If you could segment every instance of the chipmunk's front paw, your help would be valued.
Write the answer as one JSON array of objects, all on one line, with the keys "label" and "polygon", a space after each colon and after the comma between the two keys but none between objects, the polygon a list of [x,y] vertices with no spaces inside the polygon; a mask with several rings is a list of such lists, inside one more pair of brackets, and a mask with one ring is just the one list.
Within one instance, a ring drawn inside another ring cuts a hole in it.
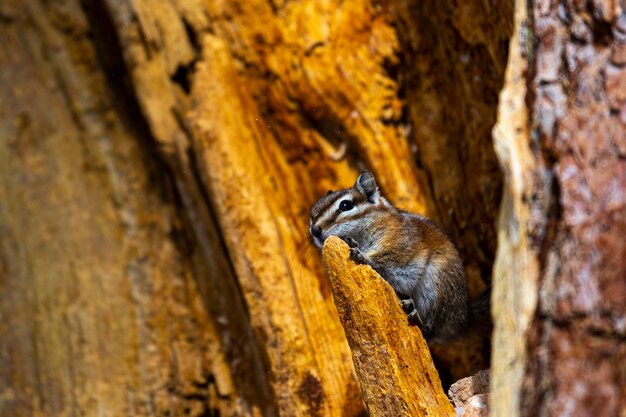
[{"label": "chipmunk's front paw", "polygon": [[357,263],[362,264],[367,264],[368,260],[366,256],[362,253],[358,247],[351,247],[350,250],[350,255],[353,260]]},{"label": "chipmunk's front paw", "polygon": [[359,246],[357,242],[353,239],[349,237],[346,237],[342,239],[347,243],[350,248],[350,253],[351,259],[353,259],[356,263],[365,264],[367,263],[367,258],[362,253],[359,248]]},{"label": "chipmunk's front paw", "polygon": [[355,240],[349,237],[347,237],[343,239],[348,245],[351,248],[358,248],[359,245],[358,244]]}]

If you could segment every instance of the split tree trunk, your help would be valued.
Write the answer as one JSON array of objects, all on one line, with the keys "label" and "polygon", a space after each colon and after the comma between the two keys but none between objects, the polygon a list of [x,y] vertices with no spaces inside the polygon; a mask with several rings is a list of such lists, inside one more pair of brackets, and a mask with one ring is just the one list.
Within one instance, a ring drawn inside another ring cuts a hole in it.
[{"label": "split tree trunk", "polygon": [[[389,199],[400,207],[429,215],[442,224],[462,251],[474,295],[488,282],[496,244],[495,219],[502,185],[490,134],[503,77],[513,15],[511,1],[316,1],[287,2],[263,0],[230,1],[6,0],[0,2],[0,335],[0,415],[93,415],[358,416],[365,412],[350,353],[319,258],[307,241],[308,207],[328,189],[349,186],[363,166],[372,169]],[[529,387],[540,386],[539,392],[567,396],[571,388],[559,375],[540,377],[540,370],[587,353],[580,344],[592,333],[597,361],[611,351],[623,356],[623,333],[619,332],[623,294],[623,248],[611,233],[623,223],[623,195],[591,194],[623,178],[623,19],[616,4],[549,6],[534,3],[528,33],[537,33],[537,43],[521,38],[521,17],[509,72],[526,61],[531,76],[506,89],[522,111],[531,103],[519,132],[506,123],[497,146],[502,150],[514,142],[523,152],[500,155],[509,178],[500,229],[498,341],[514,334],[522,338],[515,351],[496,343],[503,356],[523,351],[533,366],[515,361],[516,384],[499,404],[509,410],[521,391],[531,410],[546,410],[549,395],[534,397]],[[483,345],[436,351],[441,367],[455,379],[487,366]],[[511,305],[515,309],[516,334],[503,329]],[[585,149],[581,131],[597,136],[598,148]],[[507,234],[511,224],[523,227],[521,244]],[[602,371],[622,382],[624,369],[614,365]],[[581,178],[588,182],[590,197],[574,194]],[[522,258],[506,258],[510,245],[521,245]],[[602,403],[615,408],[616,384]],[[503,108],[501,122],[522,116]],[[578,348],[565,352],[556,341],[570,342]],[[538,287],[546,297],[535,310]],[[593,278],[578,282],[580,269]],[[521,259],[507,271],[506,259]],[[511,376],[497,363],[500,378]],[[520,43],[532,53],[522,57]],[[584,218],[600,219],[589,227]],[[527,7],[519,1],[518,17]],[[521,186],[517,166],[524,168]],[[606,226],[610,233],[593,234]],[[623,190],[623,181],[610,189]],[[505,282],[521,285],[505,289]]]},{"label": "split tree trunk", "polygon": [[[489,139],[504,62],[503,46],[508,35],[506,12],[476,27],[464,18],[466,11],[485,17],[480,5],[444,6],[396,2],[380,5],[367,1],[241,2],[69,0],[52,2],[5,0],[0,5],[2,84],[2,297],[2,379],[0,393],[1,415],[127,414],[132,415],[298,415],[359,416],[364,408],[349,349],[316,253],[306,240],[309,206],[328,189],[349,186],[363,166],[373,169],[387,196],[399,206],[438,218],[448,228],[466,256],[468,273],[477,292],[488,272],[494,241],[499,176]],[[441,369],[463,376],[486,365],[480,346],[454,353]],[[468,62],[486,59],[486,67],[468,76]],[[446,35],[439,42],[432,38],[436,26]],[[460,47],[466,52],[463,56],[448,53]],[[455,100],[454,116],[446,109]]]},{"label": "split tree trunk", "polygon": [[494,297],[495,335],[493,357],[491,408],[493,416],[626,416],[626,261],[626,97],[626,3],[622,1],[558,2],[518,0],[516,6],[516,28],[512,42],[505,88],[502,93],[499,120],[494,132],[496,147],[505,172],[505,190],[499,228],[499,251],[494,271]]}]

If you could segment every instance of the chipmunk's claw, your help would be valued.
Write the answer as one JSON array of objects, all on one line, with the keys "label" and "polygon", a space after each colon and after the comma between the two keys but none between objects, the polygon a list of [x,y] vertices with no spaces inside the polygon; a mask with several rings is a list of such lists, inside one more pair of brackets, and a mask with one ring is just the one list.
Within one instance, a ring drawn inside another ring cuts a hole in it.
[{"label": "chipmunk's claw", "polygon": [[424,337],[427,338],[431,331],[431,326],[424,323],[417,310],[413,309],[408,315],[407,317],[409,322],[411,322],[418,326],[418,327],[421,331]]},{"label": "chipmunk's claw", "polygon": [[362,264],[367,264],[370,262],[365,255],[360,251],[358,243],[353,238],[347,237],[342,239],[347,243],[350,248],[350,253],[351,259],[357,263]]},{"label": "chipmunk's claw", "polygon": [[412,298],[407,298],[409,299],[404,299],[400,300],[400,304],[402,308],[406,313],[410,313],[414,311],[416,311],[414,303]]},{"label": "chipmunk's claw", "polygon": [[362,253],[358,247],[354,247],[350,249],[350,255],[353,260],[357,263],[362,264],[368,264],[368,260],[366,256]]}]

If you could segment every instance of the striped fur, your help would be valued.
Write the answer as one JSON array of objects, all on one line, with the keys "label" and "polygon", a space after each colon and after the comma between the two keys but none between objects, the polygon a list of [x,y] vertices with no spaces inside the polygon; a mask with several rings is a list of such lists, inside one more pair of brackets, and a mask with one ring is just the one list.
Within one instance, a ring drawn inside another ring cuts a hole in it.
[{"label": "striped fur", "polygon": [[[331,192],[318,200],[312,208],[310,228],[315,244],[321,248],[325,239],[334,234],[353,245],[352,253],[355,258],[373,267],[383,278],[389,282],[402,300],[412,300],[416,312],[410,317],[419,317],[418,324],[429,343],[455,339],[466,332],[470,310],[466,280],[460,257],[453,243],[433,222],[421,216],[399,210],[391,205],[381,194],[371,173],[364,170],[352,188]],[[355,205],[351,210],[339,211],[341,201],[351,201]]]}]

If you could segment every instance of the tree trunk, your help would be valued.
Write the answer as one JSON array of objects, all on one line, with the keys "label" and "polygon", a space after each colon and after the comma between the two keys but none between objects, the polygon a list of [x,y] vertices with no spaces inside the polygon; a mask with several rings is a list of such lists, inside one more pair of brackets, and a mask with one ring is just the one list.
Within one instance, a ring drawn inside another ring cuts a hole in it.
[{"label": "tree trunk", "polygon": [[[0,416],[112,415],[277,415],[267,384],[263,352],[259,350],[219,238],[207,238],[198,249],[192,248],[181,227],[180,207],[166,169],[155,156],[140,115],[122,94],[121,68],[109,67],[110,84],[92,42],[93,34],[79,4],[40,4],[36,2],[2,2],[0,128],[0,316]],[[206,286],[210,298],[203,304],[197,286]],[[216,231],[208,223],[203,232],[209,236]]]},{"label": "tree trunk", "polygon": [[[490,137],[503,75],[512,20],[510,1],[470,2],[336,0],[288,2],[263,0],[229,1],[5,0],[0,3],[0,231],[0,334],[0,416],[29,415],[363,416],[366,411],[347,342],[318,255],[307,239],[309,206],[329,189],[350,186],[361,168],[372,169],[386,196],[399,207],[428,215],[442,224],[462,252],[473,295],[488,283],[496,244],[496,216],[502,183]],[[440,371],[454,380],[488,366],[487,347],[476,344],[436,350]]]},{"label": "tree trunk", "polygon": [[626,227],[626,17],[625,2],[529,2],[518,0],[516,6],[516,23],[498,123],[494,131],[496,147],[505,172],[506,184],[499,229],[499,251],[494,272],[494,301],[495,333],[491,408],[494,416],[624,416],[626,408],[626,349],[624,324],[626,319],[626,245],[623,238]]}]

